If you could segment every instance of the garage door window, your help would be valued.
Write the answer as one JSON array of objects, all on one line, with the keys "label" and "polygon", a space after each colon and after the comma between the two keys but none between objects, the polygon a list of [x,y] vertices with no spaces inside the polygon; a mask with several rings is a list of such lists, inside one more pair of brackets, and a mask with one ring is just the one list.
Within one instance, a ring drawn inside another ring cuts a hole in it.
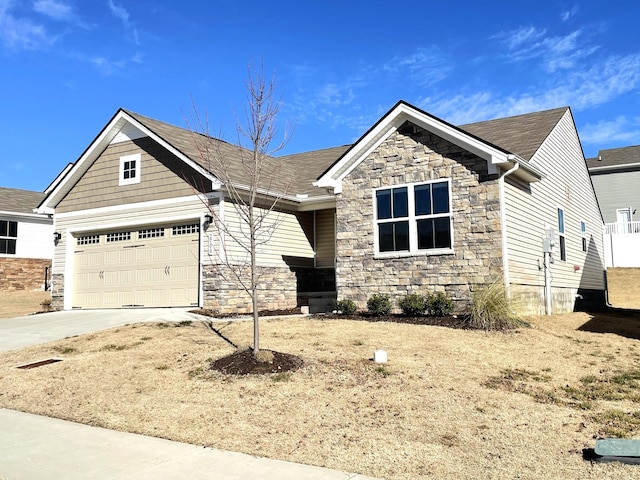
[{"label": "garage door window", "polygon": [[106,235],[106,241],[107,243],[123,241],[127,241],[131,239],[131,233],[129,232],[118,232],[114,233],[110,233]]},{"label": "garage door window", "polygon": [[197,233],[199,232],[199,224],[191,224],[187,225],[174,226],[171,233],[175,236],[176,235],[181,235]]},{"label": "garage door window", "polygon": [[138,233],[138,239],[146,239],[164,237],[165,233],[165,232],[164,228],[150,228],[152,229],[147,229],[139,230]]},{"label": "garage door window", "polygon": [[99,244],[99,240],[100,236],[98,235],[87,235],[85,236],[81,236],[77,238],[77,245],[84,245]]}]

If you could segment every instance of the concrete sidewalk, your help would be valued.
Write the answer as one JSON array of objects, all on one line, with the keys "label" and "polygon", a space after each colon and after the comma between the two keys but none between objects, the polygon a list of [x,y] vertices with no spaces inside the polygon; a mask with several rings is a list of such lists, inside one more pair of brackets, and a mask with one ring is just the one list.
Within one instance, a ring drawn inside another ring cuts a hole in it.
[{"label": "concrete sidewalk", "polygon": [[317,467],[254,457],[249,455],[195,446],[152,437],[120,432],[0,408],[0,480],[142,480],[146,479],[161,480],[218,480],[286,480],[290,479],[337,480],[375,480],[368,477]]}]

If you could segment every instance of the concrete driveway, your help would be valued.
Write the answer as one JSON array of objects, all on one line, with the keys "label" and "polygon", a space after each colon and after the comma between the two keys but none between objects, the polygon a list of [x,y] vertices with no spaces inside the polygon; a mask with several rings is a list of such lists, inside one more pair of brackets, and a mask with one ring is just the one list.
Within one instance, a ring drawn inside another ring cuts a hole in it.
[{"label": "concrete driveway", "polygon": [[146,322],[178,322],[186,320],[201,320],[205,317],[190,313],[191,308],[139,308],[137,309],[98,310],[76,310],[46,313],[8,319],[0,319],[0,351],[7,351],[49,342],[76,335],[85,334],[127,324]]}]

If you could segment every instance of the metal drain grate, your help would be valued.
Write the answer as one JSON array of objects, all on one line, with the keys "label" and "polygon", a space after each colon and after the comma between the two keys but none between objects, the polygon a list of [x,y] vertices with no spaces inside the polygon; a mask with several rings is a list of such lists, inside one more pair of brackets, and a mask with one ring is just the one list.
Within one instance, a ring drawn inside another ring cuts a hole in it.
[{"label": "metal drain grate", "polygon": [[63,359],[55,358],[51,358],[53,359],[48,359],[23,365],[21,365],[15,368],[22,369],[30,369],[59,362],[63,361],[61,360]]}]

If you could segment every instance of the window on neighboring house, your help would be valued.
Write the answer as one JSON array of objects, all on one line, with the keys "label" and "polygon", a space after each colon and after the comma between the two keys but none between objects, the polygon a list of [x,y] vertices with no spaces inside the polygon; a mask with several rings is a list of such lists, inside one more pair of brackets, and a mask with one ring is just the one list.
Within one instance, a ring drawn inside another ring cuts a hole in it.
[{"label": "window on neighboring house", "polygon": [[377,234],[376,252],[382,253],[397,252],[407,252],[411,253],[426,252],[443,252],[451,249],[453,244],[450,196],[450,180],[440,181],[379,189],[375,191],[376,230]]},{"label": "window on neighboring house", "polygon": [[564,212],[562,208],[558,208],[558,226],[559,240],[560,260],[566,261],[566,242],[565,233],[564,216]]},{"label": "window on neighboring house", "polygon": [[135,184],[140,182],[141,166],[141,154],[133,154],[120,157],[119,178],[119,185],[126,185]]},{"label": "window on neighboring house", "polygon": [[581,221],[580,224],[581,233],[582,249],[583,252],[587,252],[587,242],[586,223],[583,221]]},{"label": "window on neighboring house", "polygon": [[18,222],[16,221],[0,220],[0,254],[6,254],[15,255],[16,251],[17,232]]}]

